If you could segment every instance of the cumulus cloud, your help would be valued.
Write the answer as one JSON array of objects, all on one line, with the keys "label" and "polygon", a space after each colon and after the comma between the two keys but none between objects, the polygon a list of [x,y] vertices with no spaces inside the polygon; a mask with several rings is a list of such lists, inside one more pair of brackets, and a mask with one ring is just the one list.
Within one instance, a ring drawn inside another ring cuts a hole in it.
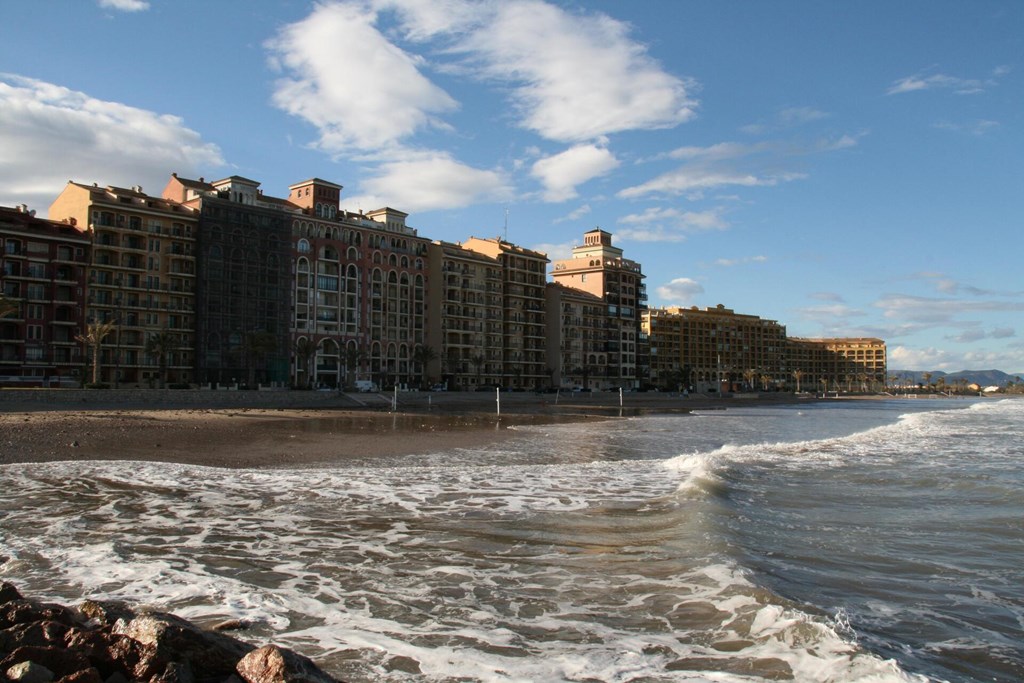
[{"label": "cumulus cloud", "polygon": [[572,13],[549,3],[532,0],[522,0],[491,4],[496,13],[459,43],[458,48],[478,66],[480,74],[512,89],[510,101],[519,115],[520,124],[547,139],[566,142],[578,142],[621,131],[672,127],[693,117],[696,104],[689,94],[693,84],[664,71],[629,34],[629,25],[602,14]]},{"label": "cumulus cloud", "polygon": [[577,186],[589,180],[606,174],[618,166],[619,162],[612,153],[603,147],[591,144],[575,146],[561,153],[540,159],[534,163],[530,173],[545,186],[544,199],[549,202],[560,202],[577,197]]},{"label": "cumulus cloud", "polygon": [[318,147],[331,154],[348,154],[354,151],[378,151],[399,146],[406,138],[427,127],[447,125],[437,116],[458,108],[455,100],[421,73],[423,58],[402,50],[384,36],[375,25],[377,15],[357,3],[318,4],[307,18],[284,27],[267,45],[272,55],[272,64],[286,73],[277,82],[272,101],[281,109],[307,121],[319,130]]},{"label": "cumulus cloud", "polygon": [[372,209],[388,205],[410,212],[463,207],[482,201],[501,201],[511,197],[511,188],[503,174],[497,171],[476,169],[461,163],[443,152],[421,154],[408,159],[380,164],[371,175],[362,182],[361,189],[365,193],[342,200],[349,209]]},{"label": "cumulus cloud", "polygon": [[[127,186],[141,183],[153,189],[163,188],[171,168],[186,176],[204,168],[225,166],[225,162],[217,145],[204,141],[198,133],[186,127],[181,118],[136,108],[121,103],[99,100],[84,93],[41,81],[8,74],[0,74],[0,150],[0,204],[30,203],[37,206],[49,205],[69,180]],[[60,164],[38,163],[59,158]]]},{"label": "cumulus cloud", "polygon": [[955,371],[952,362],[952,355],[947,351],[933,347],[921,348],[914,348],[901,345],[887,348],[887,365],[891,368],[906,370],[919,370],[923,369],[934,370]]},{"label": "cumulus cloud", "polygon": [[722,216],[722,210],[718,208],[702,211],[686,211],[671,207],[651,207],[642,212],[623,216],[617,221],[620,226],[616,238],[626,241],[651,242],[683,242],[690,234],[715,230],[726,230],[730,225]]},{"label": "cumulus cloud", "polygon": [[[423,143],[432,132],[471,138],[473,131],[459,131],[449,120],[463,105],[434,80],[443,77],[455,93],[464,82],[483,83],[506,102],[508,122],[550,141],[574,143],[569,150],[534,161],[529,172],[544,185],[544,199],[555,203],[576,197],[578,185],[612,171],[619,163],[603,136],[616,132],[672,127],[694,116],[693,83],[665,71],[630,34],[630,26],[598,12],[573,11],[539,0],[513,0],[499,3],[458,0],[345,0],[317,4],[306,18],[282,28],[266,45],[271,65],[280,71],[272,100],[277,107],[313,125],[317,132],[316,147],[333,156],[353,158],[367,164],[389,165],[408,153],[442,155]],[[490,171],[475,169],[478,179]],[[382,167],[376,176],[392,175]]]},{"label": "cumulus cloud", "polygon": [[578,246],[573,242],[566,242],[564,243],[540,243],[532,245],[530,249],[546,254],[551,261],[560,260],[571,259],[573,247]]},{"label": "cumulus cloud", "polygon": [[[283,28],[267,45],[274,65],[284,71],[273,100],[281,108],[312,123],[321,132],[320,144],[336,152],[353,143],[365,150],[387,145],[440,122],[437,117],[456,108],[455,100],[423,74],[428,67],[448,75],[496,83],[518,117],[518,124],[552,141],[582,142],[620,131],[671,127],[693,117],[695,104],[687,92],[692,84],[663,70],[629,34],[629,25],[602,14],[573,13],[539,0],[518,0],[504,3],[426,2],[414,0],[381,0],[377,2],[339,2],[317,5],[307,18]],[[384,12],[395,12],[401,37],[386,31]],[[406,50],[396,44],[402,36],[410,42]],[[420,46],[427,55],[411,51]]]},{"label": "cumulus cloud", "polygon": [[665,284],[658,287],[657,290],[658,295],[668,304],[681,305],[689,305],[693,303],[694,299],[705,291],[702,285],[698,282],[690,278],[676,278]]},{"label": "cumulus cloud", "polygon": [[145,0],[99,0],[99,7],[106,9],[113,9],[121,11],[134,12],[148,10],[150,6],[149,2]]}]

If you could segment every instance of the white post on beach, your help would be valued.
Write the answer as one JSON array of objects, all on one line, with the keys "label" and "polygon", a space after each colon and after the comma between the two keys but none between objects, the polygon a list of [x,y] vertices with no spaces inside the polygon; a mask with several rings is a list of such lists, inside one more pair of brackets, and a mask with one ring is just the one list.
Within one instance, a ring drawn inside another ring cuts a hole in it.
[{"label": "white post on beach", "polygon": [[392,412],[395,412],[397,409],[397,398],[398,388],[396,383],[393,391]]},{"label": "white post on beach", "polygon": [[620,408],[624,407],[623,406],[623,391],[622,387],[619,387],[619,398]]},{"label": "white post on beach", "polygon": [[496,396],[497,414],[500,415],[500,387],[496,387]]},{"label": "white post on beach", "polygon": [[557,405],[559,401],[560,395],[560,388],[558,389],[556,389],[556,397],[555,404]]}]

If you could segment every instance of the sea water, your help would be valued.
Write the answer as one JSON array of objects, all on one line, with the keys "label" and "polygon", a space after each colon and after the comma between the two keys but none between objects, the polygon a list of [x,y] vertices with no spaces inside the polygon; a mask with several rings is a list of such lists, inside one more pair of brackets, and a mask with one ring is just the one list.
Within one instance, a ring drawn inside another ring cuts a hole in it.
[{"label": "sea water", "polygon": [[82,597],[125,600],[177,613],[205,624],[236,617],[253,623],[241,636],[256,643],[276,642],[307,654],[333,675],[348,681],[1024,681],[1024,400],[845,401],[769,408],[754,407],[518,428],[513,438],[482,448],[301,469],[230,470],[147,463],[81,462],[0,466],[0,576],[30,595],[74,603]]}]

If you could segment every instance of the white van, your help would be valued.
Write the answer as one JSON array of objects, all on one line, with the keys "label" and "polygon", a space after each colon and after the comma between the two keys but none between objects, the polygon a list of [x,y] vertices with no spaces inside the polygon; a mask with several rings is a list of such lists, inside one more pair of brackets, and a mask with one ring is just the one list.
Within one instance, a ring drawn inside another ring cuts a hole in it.
[{"label": "white van", "polygon": [[379,389],[375,383],[369,380],[356,380],[354,384],[356,391],[364,393],[373,392],[378,392]]}]

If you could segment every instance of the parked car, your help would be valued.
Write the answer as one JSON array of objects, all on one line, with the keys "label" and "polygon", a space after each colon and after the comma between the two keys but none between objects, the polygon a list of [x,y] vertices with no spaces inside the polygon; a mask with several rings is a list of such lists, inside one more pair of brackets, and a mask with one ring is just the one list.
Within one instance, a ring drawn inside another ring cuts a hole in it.
[{"label": "parked car", "polygon": [[430,391],[436,392],[440,392],[447,391],[447,385],[443,383],[439,383],[431,386]]}]

